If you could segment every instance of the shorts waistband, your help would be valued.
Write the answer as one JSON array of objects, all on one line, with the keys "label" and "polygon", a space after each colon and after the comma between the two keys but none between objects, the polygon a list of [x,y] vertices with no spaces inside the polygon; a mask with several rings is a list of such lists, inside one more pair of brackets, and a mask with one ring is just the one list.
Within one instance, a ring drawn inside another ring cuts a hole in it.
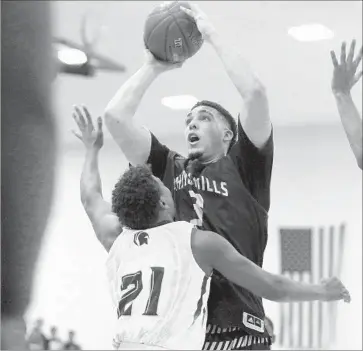
[{"label": "shorts waistband", "polygon": [[253,345],[266,345],[270,346],[272,343],[272,338],[269,336],[256,336],[248,334],[245,330],[239,327],[233,327],[221,328],[215,325],[208,324],[206,332],[206,339],[205,343],[203,347],[204,350],[229,350],[242,348],[247,347]]},{"label": "shorts waistband", "polygon": [[271,346],[271,337],[258,337],[250,335],[245,335],[240,337],[237,337],[231,340],[211,341],[206,341],[203,347],[203,350],[233,350],[242,349],[246,347],[250,347],[252,345],[266,345]]}]

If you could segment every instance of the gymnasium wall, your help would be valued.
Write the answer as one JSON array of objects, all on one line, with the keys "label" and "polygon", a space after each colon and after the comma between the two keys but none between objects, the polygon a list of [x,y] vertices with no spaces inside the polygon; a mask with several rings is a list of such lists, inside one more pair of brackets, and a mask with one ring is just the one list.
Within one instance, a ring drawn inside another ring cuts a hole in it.
[{"label": "gymnasium wall", "polygon": [[[353,302],[349,305],[340,303],[338,310],[338,327],[343,328],[349,324],[351,338],[345,333],[338,333],[337,347],[361,349],[362,312],[362,229],[361,224],[362,202],[361,198],[362,184],[362,172],[358,169],[341,126],[337,124],[329,126],[280,127],[274,128],[275,146],[275,157],[272,180],[272,197],[269,227],[269,239],[265,257],[264,269],[274,272],[279,272],[279,243],[278,228],[283,227],[299,226],[338,225],[344,221],[347,226],[347,236],[343,272],[343,280],[351,291]],[[80,202],[79,191],[79,183],[84,154],[82,144],[75,141],[75,144],[61,146],[59,151],[58,172],[54,205],[40,257],[33,300],[27,315],[29,322],[41,316],[46,321],[46,329],[51,325],[57,325],[61,332],[61,336],[65,338],[68,328],[76,329],[78,341],[84,349],[101,349],[109,347],[112,336],[112,324],[116,315],[111,306],[104,266],[106,254],[95,238],[90,224]],[[100,167],[105,199],[109,199],[113,185],[126,166],[126,161],[112,140],[106,140],[104,148],[100,155]],[[179,151],[184,151],[182,133],[178,135],[160,136],[160,140]],[[275,333],[279,331],[279,305],[267,301],[265,305],[267,313],[275,323]]]}]

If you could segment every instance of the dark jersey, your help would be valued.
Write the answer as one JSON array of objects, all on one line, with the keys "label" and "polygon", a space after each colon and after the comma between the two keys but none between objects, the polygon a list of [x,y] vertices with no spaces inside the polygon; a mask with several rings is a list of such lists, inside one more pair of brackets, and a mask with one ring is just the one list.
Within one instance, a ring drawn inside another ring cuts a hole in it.
[{"label": "dark jersey", "polygon": [[[216,232],[224,237],[243,255],[261,267],[267,240],[267,226],[268,212],[270,205],[270,184],[273,159],[273,141],[272,132],[268,141],[262,149],[257,149],[248,138],[238,120],[238,141],[232,148],[227,156],[214,163],[206,165],[199,176],[194,177],[186,171],[186,159],[163,145],[152,134],[152,142],[150,155],[148,161],[155,176],[159,177],[172,192],[176,208],[176,220],[183,220],[192,222],[202,229]],[[264,311],[261,298],[230,282],[218,272],[214,272],[211,285],[211,290],[208,306],[208,322],[223,327],[238,326],[244,329],[247,333],[261,336],[262,330],[260,321],[264,319]],[[253,316],[258,318],[253,323]]]}]

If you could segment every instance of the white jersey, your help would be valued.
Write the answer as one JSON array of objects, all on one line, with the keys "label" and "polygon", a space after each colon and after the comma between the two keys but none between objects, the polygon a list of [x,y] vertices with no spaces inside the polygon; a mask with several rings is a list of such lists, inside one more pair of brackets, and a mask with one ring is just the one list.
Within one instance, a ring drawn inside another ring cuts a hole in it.
[{"label": "white jersey", "polygon": [[201,349],[204,343],[207,317],[207,302],[209,295],[210,279],[195,261],[191,247],[191,237],[194,226],[188,222],[180,221],[167,224],[146,230],[124,230],[114,243],[110,251],[107,263],[108,275],[114,307],[118,317],[114,344],[115,348],[122,348],[122,343],[137,344],[144,344],[145,346],[169,349]]}]

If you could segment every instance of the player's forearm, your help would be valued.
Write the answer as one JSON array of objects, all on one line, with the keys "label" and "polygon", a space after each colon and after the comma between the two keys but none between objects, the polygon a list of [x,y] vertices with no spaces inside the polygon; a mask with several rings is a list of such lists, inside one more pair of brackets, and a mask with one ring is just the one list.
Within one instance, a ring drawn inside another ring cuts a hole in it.
[{"label": "player's forearm", "polygon": [[210,35],[208,40],[212,46],[213,46],[224,65],[227,72],[230,78],[245,101],[255,94],[265,95],[265,90],[261,82],[257,76],[253,71],[247,62],[236,48],[227,46],[215,31],[214,33]]},{"label": "player's forearm", "polygon": [[236,280],[231,276],[227,278],[241,286],[246,288],[256,295],[271,301],[280,302],[306,301],[323,300],[323,291],[321,286],[302,283],[277,275],[264,271],[261,269],[256,267],[256,269],[250,270],[242,269],[239,276]]},{"label": "player's forearm", "polygon": [[85,207],[91,199],[96,196],[102,196],[102,185],[99,171],[98,162],[98,157],[99,149],[90,149],[86,151],[86,156],[82,173],[81,178],[80,186],[81,194],[81,201]]},{"label": "player's forearm", "polygon": [[362,121],[358,111],[354,103],[350,94],[339,93],[335,93],[334,95],[339,113],[342,123],[350,145],[353,152],[357,161],[359,167],[362,169]]},{"label": "player's forearm", "polygon": [[148,64],[144,64],[130,79],[122,85],[108,104],[105,110],[105,121],[108,128],[110,127],[110,122],[115,121],[120,123],[125,122],[133,117],[146,91],[159,74]]},{"label": "player's forearm", "polygon": [[279,302],[292,302],[307,301],[324,300],[325,296],[324,290],[322,285],[316,284],[309,284],[296,281],[290,279],[282,276],[275,276],[275,289],[279,292],[275,295],[279,298],[273,300]]}]

